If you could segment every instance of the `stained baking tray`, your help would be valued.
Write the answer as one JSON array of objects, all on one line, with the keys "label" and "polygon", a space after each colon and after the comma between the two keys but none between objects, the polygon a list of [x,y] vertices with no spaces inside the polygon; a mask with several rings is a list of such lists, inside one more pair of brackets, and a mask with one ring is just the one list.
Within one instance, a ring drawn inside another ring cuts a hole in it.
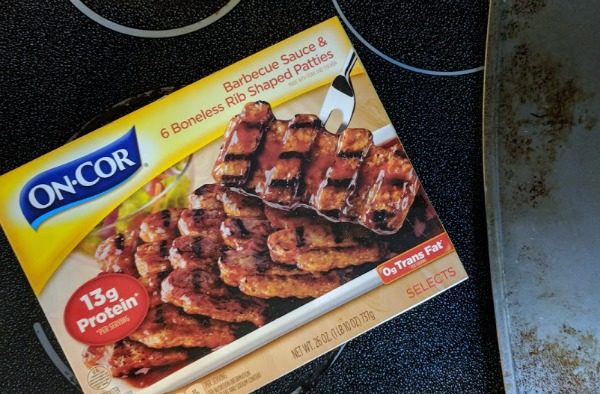
[{"label": "stained baking tray", "polygon": [[600,196],[600,79],[597,74],[600,69],[600,14],[596,2],[547,2],[543,0],[523,1],[496,1],[491,4],[485,77],[484,128],[484,162],[489,245],[494,301],[505,386],[507,393],[551,392],[600,393]]}]

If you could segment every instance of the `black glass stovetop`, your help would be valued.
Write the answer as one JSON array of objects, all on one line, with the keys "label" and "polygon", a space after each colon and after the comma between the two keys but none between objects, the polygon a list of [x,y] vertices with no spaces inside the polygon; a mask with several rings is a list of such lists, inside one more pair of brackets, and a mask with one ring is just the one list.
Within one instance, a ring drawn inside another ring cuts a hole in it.
[{"label": "black glass stovetop", "polygon": [[[163,87],[186,85],[270,45],[342,12],[347,21],[369,45],[391,58],[392,63],[378,55],[347,30],[381,98],[428,193],[450,235],[471,279],[348,343],[333,363],[327,355],[263,388],[260,392],[291,392],[302,383],[308,392],[394,392],[485,393],[502,391],[502,377],[496,339],[490,283],[482,180],[481,139],[482,72],[471,72],[461,76],[429,76],[426,70],[453,71],[477,68],[483,64],[488,3],[484,1],[374,1],[340,0],[336,2],[299,0],[293,2],[243,0],[216,23],[187,35],[162,39],[139,38],[117,33],[95,23],[67,1],[12,2],[5,4],[0,29],[2,55],[0,76],[2,133],[0,174],[60,146],[88,121],[120,100]],[[32,329],[37,321],[50,333],[43,314],[3,234],[0,243],[3,270],[0,279],[2,322],[0,326],[4,370],[0,385],[4,392],[38,392],[59,393],[78,392],[50,362]],[[144,2],[158,8],[157,1],[87,1],[82,1],[102,15],[133,27],[164,29],[184,26],[228,2],[220,0],[204,6],[167,1],[163,5],[191,7],[162,13],[139,11]],[[399,63],[418,68],[411,71]]]}]

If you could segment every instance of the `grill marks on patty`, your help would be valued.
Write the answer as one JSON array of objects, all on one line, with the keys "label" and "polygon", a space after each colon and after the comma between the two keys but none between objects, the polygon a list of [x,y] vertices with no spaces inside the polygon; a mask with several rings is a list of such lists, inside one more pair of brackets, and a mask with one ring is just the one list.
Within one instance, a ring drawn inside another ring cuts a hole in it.
[{"label": "grill marks on patty", "polygon": [[267,305],[242,294],[238,294],[224,284],[218,275],[198,269],[179,269],[172,272],[162,283],[162,300],[182,308],[187,313],[208,316],[215,319],[231,322],[250,322],[257,326],[262,326],[266,322],[265,311]]},{"label": "grill marks on patty", "polygon": [[102,346],[89,346],[83,354],[83,358],[85,365],[91,368],[96,365],[102,365],[108,368],[114,377],[122,377],[133,376],[136,371],[146,368],[155,368],[179,363],[187,360],[189,356],[188,352],[182,349],[153,349],[141,343],[126,339],[113,344]]},{"label": "grill marks on patty", "polygon": [[293,266],[274,263],[266,254],[258,254],[229,250],[224,253],[219,262],[220,275],[227,285],[238,287],[241,279],[248,276],[265,275],[288,276],[305,274],[305,272]]},{"label": "grill marks on patty", "polygon": [[372,137],[370,131],[365,129],[346,129],[341,134],[338,140],[335,158],[325,173],[325,178],[321,183],[314,197],[313,203],[316,209],[322,212],[329,212],[337,218],[341,214],[345,211],[348,204],[348,200],[354,191],[358,175],[359,168],[370,147],[372,146]]},{"label": "grill marks on patty", "polygon": [[377,146],[372,147],[364,161],[364,165],[360,169],[356,192],[352,202],[351,214],[357,217],[360,222],[368,228],[385,232],[393,232],[398,230],[403,224],[410,208],[413,203],[419,188],[419,181],[414,170],[401,145],[398,141],[390,146],[383,147]]},{"label": "grill marks on patty", "polygon": [[183,235],[197,235],[204,236],[214,228],[218,228],[220,224],[226,217],[223,210],[188,209],[184,209],[181,213],[178,223],[179,232]]},{"label": "grill marks on patty", "polygon": [[168,256],[168,243],[166,240],[162,240],[161,242],[160,240],[160,246],[159,246],[161,258],[162,257],[164,258]]},{"label": "grill marks on patty", "polygon": [[222,223],[220,229],[222,238],[225,245],[230,248],[235,250],[242,251],[263,252],[267,250],[266,239],[271,230],[268,222],[262,219],[246,218],[227,218]]},{"label": "grill marks on patty", "polygon": [[340,286],[343,282],[341,276],[334,271],[322,275],[318,274],[308,274],[285,276],[269,275],[261,275],[247,276],[241,279],[239,286],[241,291],[248,295],[267,299],[277,297],[290,298],[288,297],[301,298],[316,298]]},{"label": "grill marks on patty", "polygon": [[[370,232],[350,231],[346,224],[335,225],[306,210],[286,212],[264,206],[260,199],[242,194],[218,185],[204,185],[189,195],[189,209],[170,208],[148,215],[140,225],[140,239],[146,242],[141,245],[136,232],[118,234],[104,241],[96,252],[103,268],[136,275],[147,288],[151,298],[151,307],[144,321],[129,338],[109,346],[89,348],[84,358],[90,365],[104,363],[114,376],[128,376],[143,368],[151,369],[184,361],[200,349],[215,349],[235,340],[240,327],[253,325],[258,327],[267,323],[267,305],[263,299],[289,297],[300,298],[317,297],[341,285],[349,278],[345,271],[336,269],[359,263],[349,255],[362,259],[369,257],[366,247],[372,239]],[[299,122],[293,127],[285,127],[289,139],[280,148],[294,146],[277,157],[282,166],[299,165],[298,172],[302,170],[307,153],[298,153],[310,146],[311,131],[305,129],[316,126],[314,122]],[[277,188],[278,179],[287,182],[282,188],[298,188],[292,193],[304,193],[305,184],[296,184],[298,178],[271,178],[264,186]],[[241,154],[232,153],[224,161],[238,162],[246,159]],[[344,181],[331,178],[327,187],[341,187]],[[332,249],[339,254],[330,257]],[[245,125],[251,128],[261,123]]]},{"label": "grill marks on patty", "polygon": [[300,298],[317,297],[341,285],[344,281],[343,277],[334,271],[323,275],[310,273],[301,270],[294,266],[278,264],[271,261],[268,256],[230,250],[226,252],[219,262],[221,277],[227,285],[236,286],[244,293],[251,296],[265,299],[277,297],[286,298],[291,297]]},{"label": "grill marks on patty", "polygon": [[183,254],[188,254],[192,258],[197,258],[208,257],[218,259],[222,250],[223,242],[219,235],[218,229],[212,229],[211,236],[187,235],[176,238],[172,243],[171,250],[175,253],[182,255]]},{"label": "grill marks on patty", "polygon": [[278,155],[277,159],[266,177],[266,188],[261,196],[266,201],[275,202],[281,204],[288,205],[294,202],[302,191],[303,186],[302,181],[307,158],[318,132],[321,123],[317,116],[305,114],[299,114],[289,121],[288,126],[282,140],[281,151]]},{"label": "grill marks on patty", "polygon": [[[225,134],[225,140],[213,169],[213,177],[221,185],[238,189],[257,197],[272,206],[289,210],[301,207],[309,207],[334,222],[340,221],[357,223],[379,234],[393,234],[401,228],[419,187],[419,181],[398,139],[385,146],[374,146],[371,131],[360,128],[349,128],[338,134],[333,134],[324,129],[318,117],[311,114],[297,114],[289,121],[275,119],[267,103],[248,103],[240,115],[233,119]],[[257,124],[247,121],[247,114],[254,111],[263,114]]]},{"label": "grill marks on patty", "polygon": [[235,340],[235,327],[222,321],[191,316],[184,313],[181,309],[169,304],[161,304],[149,310],[147,317],[134,333],[129,337],[149,347],[159,349],[179,347],[189,348],[204,347],[213,349],[227,344]]},{"label": "grill marks on patty", "polygon": [[164,308],[164,304],[159,304],[155,309],[155,315],[153,319],[152,316],[149,312],[147,320],[152,321],[156,324],[163,324],[165,323],[164,312],[163,314]]},{"label": "grill marks on patty", "polygon": [[223,188],[219,185],[215,184],[205,184],[194,191],[189,197],[189,208],[192,209],[217,210],[222,210],[224,205],[220,202],[218,196],[223,192]]},{"label": "grill marks on patty", "polygon": [[252,164],[248,157],[254,153],[259,147],[264,135],[265,129],[272,120],[273,116],[269,104],[259,101],[246,104],[240,114],[231,120],[225,132],[225,142],[221,148],[219,155],[217,159],[217,163],[213,169],[213,175],[216,179],[220,179],[228,186],[233,186],[242,184],[246,182],[250,173],[250,169]]},{"label": "grill marks on patty", "polygon": [[[169,254],[169,260],[173,269],[199,268],[208,271],[214,271],[218,268],[216,263],[221,252],[223,245],[220,236],[216,239],[204,238],[200,236],[182,236],[173,241]],[[214,231],[218,236],[218,229]]]},{"label": "grill marks on patty", "polygon": [[138,247],[135,253],[135,260],[137,269],[141,276],[144,278],[151,274],[153,274],[171,269],[170,263],[168,259],[169,254],[168,249],[169,242],[162,240],[143,244]]},{"label": "grill marks on patty", "polygon": [[181,212],[181,208],[170,208],[148,215],[142,222],[140,226],[140,238],[145,242],[151,242],[163,240],[171,240],[179,235],[177,228],[177,220]]},{"label": "grill marks on patty", "polygon": [[139,245],[135,253],[135,264],[140,275],[140,280],[148,290],[151,305],[156,305],[160,303],[160,284],[172,269],[168,256],[169,256],[168,249],[169,242],[164,240]]},{"label": "grill marks on patty", "polygon": [[[257,298],[291,297],[300,298],[317,297],[339,286],[349,279],[346,268],[380,260],[385,252],[381,245],[376,244],[373,233],[356,224],[342,223],[333,223],[308,210],[302,209],[287,211],[265,206],[262,215],[253,210],[246,211],[261,219],[239,216],[242,210],[238,209],[230,209],[236,216],[226,218],[221,227],[221,234],[225,244],[230,250],[224,252],[219,261],[219,270],[221,278],[227,285],[238,287],[243,293]],[[231,201],[235,201],[235,208],[255,203],[256,198],[229,190],[224,192],[221,196],[226,212]],[[356,149],[356,141],[346,138],[344,146],[349,149]],[[323,256],[323,262],[318,265],[316,256]],[[285,159],[299,157],[296,155],[283,155]]]},{"label": "grill marks on patty", "polygon": [[237,217],[263,219],[265,217],[263,210],[264,206],[260,199],[253,197],[245,196],[228,189],[222,192],[218,197],[222,203],[225,214],[229,217]]},{"label": "grill marks on patty", "polygon": [[114,238],[114,244],[116,249],[121,251],[124,249],[125,245],[125,238],[123,234],[121,233],[117,234],[116,234]]},{"label": "grill marks on patty", "polygon": [[191,247],[193,255],[196,257],[201,257],[203,249],[201,244],[202,240],[202,238],[198,238],[200,237],[193,239],[192,243],[192,247]]},{"label": "grill marks on patty", "polygon": [[270,255],[274,262],[297,265],[301,269],[311,272],[324,272],[377,261],[384,257],[384,250],[369,231],[357,225],[327,224],[312,224],[279,230],[270,234],[267,241]]},{"label": "grill marks on patty", "polygon": [[123,273],[137,277],[138,273],[135,266],[134,257],[135,251],[139,241],[137,232],[133,231],[120,233],[108,238],[99,244],[96,250],[95,257],[99,263],[101,270],[107,272]]}]

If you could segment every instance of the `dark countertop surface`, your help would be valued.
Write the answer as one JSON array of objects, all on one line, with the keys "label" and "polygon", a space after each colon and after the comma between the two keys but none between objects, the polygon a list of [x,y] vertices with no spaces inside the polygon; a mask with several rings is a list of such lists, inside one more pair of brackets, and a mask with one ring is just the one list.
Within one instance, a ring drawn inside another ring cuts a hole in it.
[{"label": "dark countertop surface", "polygon": [[[381,59],[350,35],[433,203],[452,238],[471,279],[350,342],[333,365],[313,385],[310,392],[393,392],[486,393],[503,391],[492,304],[486,234],[481,157],[481,113],[483,76],[481,72],[458,77],[437,77],[410,72]],[[185,36],[158,40],[132,37],[113,32],[91,21],[68,2],[40,1],[6,3],[0,25],[2,71],[0,75],[2,132],[1,174],[61,145],[87,121],[121,100],[152,89],[187,84],[337,14],[332,2],[300,0],[287,4],[273,0],[245,0],[215,24]],[[350,22],[371,44],[397,60],[418,67],[439,70],[466,69],[483,65],[488,2],[475,0],[426,2],[415,0],[399,2],[342,0],[338,3]],[[0,276],[2,322],[0,329],[4,370],[0,386],[3,392],[36,392],[59,393],[77,392],[51,363],[34,335],[32,324],[40,322],[50,331],[42,312],[2,232],[0,247],[4,270]],[[289,392],[323,363],[316,361],[264,388],[260,392]],[[136,2],[118,9],[120,2],[108,1],[98,9],[131,24],[144,17],[144,13],[132,15]],[[174,26],[190,22],[191,7],[167,14]],[[148,16],[141,27],[172,27]],[[195,16],[208,12],[206,7],[194,7]]]}]

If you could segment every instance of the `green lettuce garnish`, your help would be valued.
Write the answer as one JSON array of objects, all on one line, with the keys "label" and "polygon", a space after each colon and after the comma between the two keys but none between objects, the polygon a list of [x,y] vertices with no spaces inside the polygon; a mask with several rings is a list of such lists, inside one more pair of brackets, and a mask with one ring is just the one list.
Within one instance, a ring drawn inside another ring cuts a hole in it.
[{"label": "green lettuce garnish", "polygon": [[[79,248],[87,254],[94,255],[97,247],[103,239],[113,234],[129,230],[130,221],[134,220],[139,217],[139,213],[149,213],[173,207],[184,207],[188,205],[188,197],[191,186],[191,181],[188,177],[181,174],[173,174],[160,180],[161,188],[163,191],[175,182],[177,182],[172,188],[167,191],[154,203],[149,205],[141,211],[139,210],[157,196],[150,195],[145,185],[134,193],[117,208],[117,213],[116,218],[111,214],[93,231],[86,236],[83,241],[79,244]],[[114,223],[114,231],[108,229],[107,234],[99,232],[98,229]],[[175,168],[183,164],[178,163]]]},{"label": "green lettuce garnish", "polygon": [[[187,204],[187,198],[191,183],[190,179],[184,176],[180,177],[176,185],[169,190],[155,203],[145,209],[148,212],[153,212],[172,207],[185,207]],[[125,201],[118,209],[118,215],[115,228],[117,232],[122,232],[128,230],[128,221],[121,219],[133,214],[154,198],[147,193],[145,186],[137,191]],[[161,182],[163,190],[177,180],[178,174],[164,178]]]}]

